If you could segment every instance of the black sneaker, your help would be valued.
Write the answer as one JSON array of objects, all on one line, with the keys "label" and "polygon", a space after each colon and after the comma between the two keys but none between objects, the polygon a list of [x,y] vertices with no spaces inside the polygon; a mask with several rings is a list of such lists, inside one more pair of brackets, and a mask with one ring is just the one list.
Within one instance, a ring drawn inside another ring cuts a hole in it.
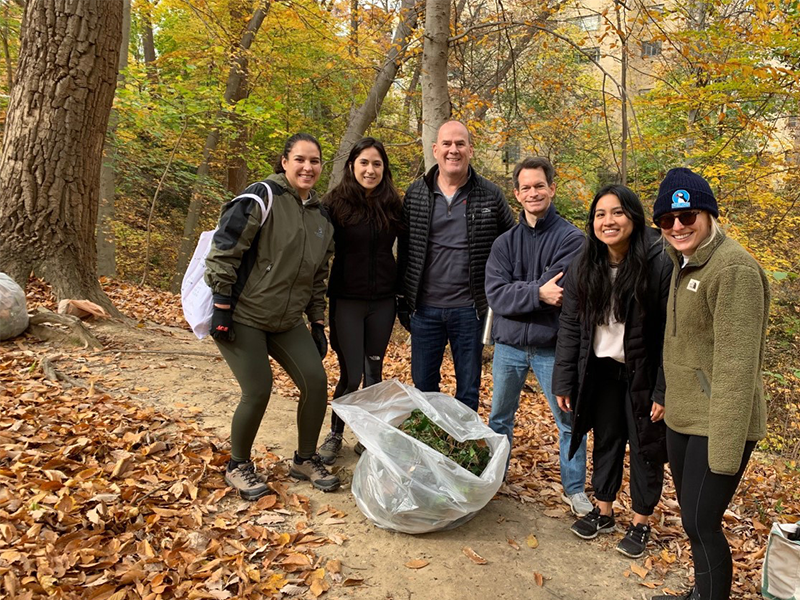
[{"label": "black sneaker", "polygon": [[364,445],[360,442],[357,442],[355,446],[354,447],[354,452],[358,455],[360,456],[366,449]]},{"label": "black sneaker", "polygon": [[226,468],[224,479],[227,484],[237,490],[243,499],[253,501],[263,496],[269,492],[269,488],[255,470],[254,462],[248,461],[244,463],[240,463],[234,468],[230,470]]},{"label": "black sneaker", "polygon": [[315,488],[325,492],[334,491],[340,487],[340,479],[335,475],[329,472],[318,454],[314,454],[311,458],[306,459],[302,459],[295,453],[289,473],[290,476],[302,480],[309,480]]},{"label": "black sneaker", "polygon": [[614,531],[615,527],[615,519],[612,512],[611,516],[601,515],[599,507],[595,507],[590,513],[579,519],[572,525],[571,530],[574,534],[584,539],[594,539],[600,533],[608,533]]},{"label": "black sneaker", "polygon": [[636,525],[631,524],[622,540],[616,545],[616,550],[626,556],[633,558],[639,558],[644,554],[651,530],[650,526],[641,524]]}]

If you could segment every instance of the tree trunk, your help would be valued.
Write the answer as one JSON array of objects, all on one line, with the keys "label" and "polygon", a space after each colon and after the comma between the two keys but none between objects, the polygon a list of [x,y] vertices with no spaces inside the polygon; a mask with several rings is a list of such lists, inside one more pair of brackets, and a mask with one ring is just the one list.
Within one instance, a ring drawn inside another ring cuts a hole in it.
[{"label": "tree trunk", "polygon": [[406,47],[417,22],[418,16],[416,5],[416,0],[402,0],[400,11],[400,20],[393,36],[392,44],[386,60],[378,71],[374,82],[364,103],[352,111],[346,129],[334,158],[328,189],[329,191],[338,184],[342,177],[342,168],[352,147],[361,139],[368,128],[379,114],[382,103],[396,76],[405,55]]},{"label": "tree trunk", "polygon": [[451,115],[451,106],[448,85],[448,41],[450,30],[450,0],[427,0],[426,9],[421,78],[422,88],[422,112],[423,116],[422,141],[424,151],[426,172],[436,163],[431,145],[435,142],[438,129]]},{"label": "tree trunk", "polygon": [[[230,143],[229,154],[227,165],[226,190],[233,195],[241,193],[247,185],[249,176],[246,157],[250,133],[245,121],[236,112],[230,112],[228,116],[232,130],[236,131]],[[240,64],[241,76],[235,89],[230,99],[230,104],[235,106],[238,102],[249,96],[249,85],[248,81],[249,71],[247,56],[242,54]],[[240,9],[244,7],[240,4],[232,4],[230,10],[231,22],[236,23],[242,22],[245,16]],[[240,46],[238,39],[231,49],[231,56],[241,55]]]},{"label": "tree trunk", "polygon": [[[176,293],[180,291],[181,283],[196,242],[196,230],[201,214],[202,205],[205,182],[210,170],[210,161],[218,143],[220,135],[219,128],[214,128],[207,136],[203,151],[203,160],[198,168],[196,182],[193,189],[180,247],[178,253],[175,274],[171,282],[171,290]],[[253,15],[246,27],[240,43],[238,51],[234,54],[225,90],[224,100],[229,105],[234,104],[237,91],[239,90],[246,73],[246,54],[250,47],[258,30],[267,14],[269,6],[268,4],[255,10]],[[227,110],[220,110],[216,115],[220,121],[228,115]]]},{"label": "tree trunk", "polygon": [[26,5],[25,25],[22,35],[17,81],[11,94],[0,162],[0,218],[5,232],[0,239],[0,264],[20,285],[25,285],[32,271],[50,283],[57,298],[89,299],[118,314],[99,285],[96,274],[95,232],[99,178],[103,144],[115,88],[122,28],[123,0],[30,0]]},{"label": "tree trunk", "polygon": [[152,25],[151,10],[151,6],[149,2],[144,5],[141,15],[142,23],[142,43],[146,73],[151,83],[158,84],[158,75],[155,63],[157,57],[156,56],[154,41],[154,34]]},{"label": "tree trunk", "polygon": [[[98,276],[116,277],[115,248],[115,239],[112,225],[115,215],[115,193],[116,145],[114,139],[116,132],[118,116],[112,107],[103,153],[103,161],[101,167],[97,230],[96,236]],[[120,49],[118,66],[119,70],[117,81],[119,86],[125,82],[122,73],[127,67],[131,20],[131,0],[123,0],[122,42]]]}]

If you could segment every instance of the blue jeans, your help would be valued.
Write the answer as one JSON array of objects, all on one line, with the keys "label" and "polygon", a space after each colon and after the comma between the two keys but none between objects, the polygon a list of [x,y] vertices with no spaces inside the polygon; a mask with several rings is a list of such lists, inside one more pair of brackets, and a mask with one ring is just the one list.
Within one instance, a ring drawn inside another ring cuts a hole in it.
[{"label": "blue jeans", "polygon": [[584,491],[586,474],[586,440],[584,439],[572,460],[568,459],[572,432],[571,414],[561,410],[552,391],[552,374],[555,358],[555,348],[519,347],[497,343],[494,350],[493,367],[494,386],[489,424],[490,428],[497,433],[505,434],[512,444],[515,415],[519,405],[520,395],[529,371],[533,371],[547,399],[559,432],[559,450],[561,481],[566,494],[570,495]]},{"label": "blue jeans", "polygon": [[438,392],[441,379],[441,367],[447,342],[449,341],[453,358],[457,387],[455,396],[459,401],[476,411],[478,410],[482,352],[483,345],[481,341],[484,319],[478,317],[475,307],[464,307],[448,309],[419,305],[411,317],[411,371],[414,384],[419,390],[427,392]]}]

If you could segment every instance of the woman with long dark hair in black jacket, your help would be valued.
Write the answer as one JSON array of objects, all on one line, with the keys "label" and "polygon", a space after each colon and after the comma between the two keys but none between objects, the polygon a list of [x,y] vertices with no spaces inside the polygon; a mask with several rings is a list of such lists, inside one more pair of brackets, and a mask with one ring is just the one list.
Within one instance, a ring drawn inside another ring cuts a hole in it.
[{"label": "woman with long dark hair in black jacket", "polygon": [[642,204],[634,192],[623,185],[609,185],[600,190],[591,204],[585,246],[566,277],[553,377],[553,390],[563,411],[573,411],[573,446],[592,428],[594,432],[592,484],[597,505],[589,514],[575,522],[570,530],[586,540],[615,529],[615,517],[612,506],[621,485],[626,445],[630,444],[632,522],[616,550],[633,558],[643,555],[650,533],[648,522],[661,495],[666,454],[663,400],[665,388],[661,359],[671,267],[657,230],[646,226]]},{"label": "woman with long dark hair in black jacket", "polygon": [[[383,357],[391,335],[396,311],[397,266],[393,251],[401,221],[402,201],[394,185],[387,154],[381,141],[368,137],[359,141],[351,150],[345,165],[342,180],[323,200],[334,226],[335,251],[329,281],[331,344],[339,359],[340,377],[334,393],[334,399],[358,389],[363,379],[366,387],[382,380]],[[318,451],[324,463],[333,464],[341,448],[345,423],[333,412],[330,432]]]}]

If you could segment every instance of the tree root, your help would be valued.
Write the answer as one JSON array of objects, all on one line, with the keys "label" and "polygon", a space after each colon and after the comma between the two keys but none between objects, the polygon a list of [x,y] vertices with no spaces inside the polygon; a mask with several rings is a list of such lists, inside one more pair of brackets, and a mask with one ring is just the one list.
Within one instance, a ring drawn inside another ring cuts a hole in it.
[{"label": "tree root", "polygon": [[173,355],[177,356],[181,355],[192,356],[198,356],[214,358],[221,358],[221,354],[198,351],[173,351],[151,350],[130,350],[119,349],[115,350],[106,350],[93,353],[93,355],[122,354],[164,355]]},{"label": "tree root", "polygon": [[[30,317],[28,332],[41,341],[52,341],[63,344],[76,345],[97,350],[103,348],[101,343],[76,316],[58,314],[43,308],[37,308],[36,312]],[[52,324],[64,326],[66,330],[48,327],[44,324]]]},{"label": "tree root", "polygon": [[53,382],[62,382],[73,387],[87,387],[81,382],[68,376],[54,366],[53,359],[58,357],[46,357],[41,360],[40,365],[46,377]]}]

